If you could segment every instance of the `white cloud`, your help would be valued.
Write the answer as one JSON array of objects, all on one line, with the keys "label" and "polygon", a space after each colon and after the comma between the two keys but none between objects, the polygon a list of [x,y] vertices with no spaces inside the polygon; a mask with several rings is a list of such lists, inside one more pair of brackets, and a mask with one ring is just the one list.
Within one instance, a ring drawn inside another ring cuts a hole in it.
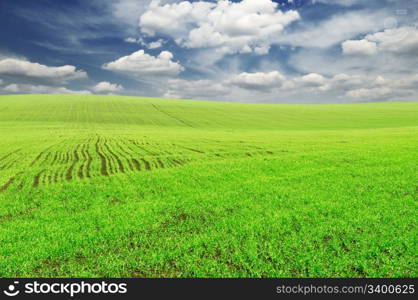
[{"label": "white cloud", "polygon": [[365,39],[369,41],[377,43],[379,50],[399,54],[418,54],[418,28],[410,26],[405,26],[407,27],[402,27],[390,29],[387,29],[382,32],[367,35]]},{"label": "white cloud", "polygon": [[296,84],[294,88],[299,89],[310,87],[317,91],[326,92],[333,92],[341,95],[350,93],[350,95],[364,95],[365,93],[364,89],[379,88],[387,86],[387,81],[381,76],[374,77],[361,75],[350,75],[342,73],[329,77],[314,73],[312,73],[301,77],[297,77],[293,80]]},{"label": "white cloud", "polygon": [[314,87],[323,85],[325,83],[325,79],[322,75],[315,73],[311,73],[295,79],[295,81],[299,83],[304,86],[310,87]]},{"label": "white cloud", "polygon": [[316,73],[310,73],[305,75],[287,79],[282,86],[281,90],[295,93],[300,92],[335,92],[344,94],[345,91],[356,88],[367,86],[375,80],[364,76],[356,75],[349,75],[341,73],[331,77],[326,77],[320,74]]},{"label": "white cloud", "polygon": [[144,46],[149,49],[155,49],[163,47],[164,41],[163,39],[159,39],[156,41],[150,42],[148,43],[143,40],[143,38],[137,38],[129,37],[125,39],[125,42],[130,43],[135,43]]},{"label": "white cloud", "polygon": [[138,43],[138,44],[142,42],[140,41],[142,40],[131,37],[129,37],[125,39],[125,42],[130,43]]},{"label": "white cloud", "polygon": [[229,93],[229,89],[221,82],[217,82],[210,80],[188,80],[174,79],[169,81],[167,91],[165,92],[164,97],[169,98],[188,98],[205,99],[209,99],[212,97],[217,97],[225,95]]},{"label": "white cloud", "polygon": [[406,27],[393,28],[372,34],[366,35],[364,39],[358,40],[353,40],[345,41],[342,45],[344,55],[345,54],[356,54],[373,55],[379,52],[377,51],[398,54],[410,54],[415,55],[418,51],[418,28],[410,26],[404,26]]},{"label": "white cloud", "polygon": [[282,74],[277,71],[274,71],[265,73],[264,72],[250,73],[245,72],[231,77],[227,82],[231,84],[238,87],[251,90],[266,91],[270,91],[273,89],[280,88],[284,82],[286,78]]},{"label": "white cloud", "polygon": [[374,82],[374,84],[377,86],[382,86],[386,84],[387,83],[386,79],[382,76],[378,75]]},{"label": "white cloud", "polygon": [[288,63],[296,70],[301,73],[308,73],[317,72],[328,77],[343,73],[350,75],[359,75],[376,77],[380,75],[389,78],[409,76],[416,73],[412,66],[418,65],[418,56],[410,55],[400,55],[388,52],[378,51],[376,55],[341,55],[341,52],[318,49],[301,49],[291,54]]},{"label": "white cloud", "polygon": [[161,48],[163,45],[163,40],[161,39],[158,40],[153,42],[148,43],[147,46],[150,49],[154,49]]},{"label": "white cloud", "polygon": [[111,9],[113,16],[122,22],[128,24],[132,26],[136,25],[139,19],[139,16],[146,10],[146,6],[149,4],[150,0],[144,0],[140,1],[136,0],[116,0],[112,2]]},{"label": "white cloud", "polygon": [[171,35],[176,35],[180,33],[187,33],[187,26],[189,22],[191,26],[198,20],[204,18],[204,15],[208,14],[212,8],[216,6],[216,4],[207,2],[201,2],[191,3],[187,1],[183,1],[179,3],[160,5],[160,1],[152,1],[145,13],[141,15],[139,23],[141,27],[141,31],[150,35],[154,35],[159,32]]},{"label": "white cloud", "polygon": [[5,74],[9,75],[22,76],[34,78],[45,79],[49,80],[56,81],[66,82],[71,80],[87,78],[86,72],[79,70],[77,70],[75,66],[69,65],[62,66],[58,67],[52,67],[44,65],[37,63],[33,63],[25,60],[13,58],[6,58],[0,60],[0,74]]},{"label": "white cloud", "polygon": [[218,100],[247,101],[255,102],[254,100],[266,102],[288,102],[292,100],[305,103],[314,103],[318,101],[335,103],[337,101],[383,101],[392,100],[397,101],[410,100],[418,91],[418,74],[400,79],[389,79],[382,76],[349,75],[343,73],[330,77],[315,73],[308,74],[291,78],[287,78],[276,71],[271,72],[241,73],[223,79],[213,80],[183,80],[179,79],[169,80],[163,96],[169,98],[185,98]]},{"label": "white cloud", "polygon": [[123,85],[113,84],[112,83],[103,81],[99,83],[93,87],[93,91],[98,93],[107,92],[118,92],[123,90]]},{"label": "white cloud", "polygon": [[157,33],[169,35],[174,38],[179,45],[191,48],[214,48],[223,53],[244,53],[253,52],[259,54],[266,54],[274,38],[283,31],[285,27],[300,18],[299,14],[292,10],[285,12],[278,9],[278,4],[270,0],[244,0],[238,3],[227,0],[220,0],[216,3],[203,1],[193,2],[185,1],[173,4],[160,5],[158,1],[153,1],[146,12],[140,17],[140,26],[142,32],[152,36]]},{"label": "white cloud", "polygon": [[363,75],[349,75],[342,73],[336,75],[328,81],[325,85],[330,87],[328,88],[341,91],[343,91],[348,89],[352,89],[363,85],[367,85],[371,83],[373,80],[377,83],[382,81],[383,77],[379,76],[374,80],[372,77],[368,77]]},{"label": "white cloud", "polygon": [[168,51],[163,51],[156,57],[150,55],[145,53],[144,50],[140,50],[135,52],[130,55],[122,57],[112,62],[103,65],[103,68],[109,70],[118,72],[131,74],[135,76],[142,76],[146,75],[155,76],[175,76],[185,69],[177,62],[172,61],[173,57],[172,53]]},{"label": "white cloud", "polygon": [[2,88],[0,88],[0,92],[5,93],[9,93],[32,94],[91,94],[91,92],[86,90],[71,90],[64,87],[54,87],[42,85],[22,84],[10,84]]},{"label": "white cloud", "polygon": [[383,21],[386,17],[386,13],[381,11],[356,11],[337,14],[319,23],[305,23],[302,27],[298,28],[293,32],[284,34],[276,38],[276,42],[278,43],[301,47],[314,48],[328,48],[335,45],[352,38],[360,34],[365,34],[378,31],[384,27]]},{"label": "white cloud", "polygon": [[404,99],[406,97],[415,95],[418,91],[418,74],[416,75],[402,78],[397,78],[389,80],[380,75],[374,78],[362,75],[351,76],[344,74],[340,74],[331,79],[329,84],[333,90],[341,95],[343,94],[348,97],[355,100],[372,100],[376,101],[391,100],[395,101]]},{"label": "white cloud", "polygon": [[363,39],[364,40],[351,40],[345,41],[342,45],[343,53],[346,55],[373,55],[377,52],[377,48],[376,43]]},{"label": "white cloud", "polygon": [[384,100],[390,97],[392,93],[391,89],[387,87],[379,87],[375,88],[364,88],[355,90],[347,91],[346,96],[356,100]]}]

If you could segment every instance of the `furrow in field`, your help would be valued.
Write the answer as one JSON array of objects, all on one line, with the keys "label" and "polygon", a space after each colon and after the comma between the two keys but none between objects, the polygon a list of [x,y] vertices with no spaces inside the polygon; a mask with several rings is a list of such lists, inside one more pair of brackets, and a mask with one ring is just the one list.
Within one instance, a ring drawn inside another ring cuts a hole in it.
[{"label": "furrow in field", "polygon": [[137,141],[131,140],[129,141],[138,148],[145,152],[146,153],[152,156],[156,156],[161,154],[148,150],[147,148],[146,148],[140,145]]},{"label": "furrow in field", "polygon": [[[7,154],[1,158],[0,157],[0,162],[2,162],[2,165],[0,166],[0,170],[3,170],[11,168],[14,165],[20,160],[20,157],[16,158],[13,158],[14,154],[16,154],[22,150],[20,149],[17,150],[12,152],[8,154]],[[10,161],[7,159],[11,158],[11,160]]]},{"label": "furrow in field", "polygon": [[131,156],[131,152],[130,154],[126,149],[124,149],[120,143],[115,143],[118,148],[120,149],[119,153],[121,153],[129,167],[131,171],[133,171],[135,170],[133,164],[132,166],[132,162],[129,157]]},{"label": "furrow in field", "polygon": [[91,170],[92,157],[91,154],[89,152],[88,147],[89,149],[89,144],[87,144],[87,146],[85,150],[85,154],[87,158],[86,169],[86,177],[89,178],[92,176],[90,174]]},{"label": "furrow in field", "polygon": [[47,151],[51,148],[53,147],[51,146],[48,147],[38,154],[35,158],[31,163],[29,166],[31,167],[33,166],[43,157],[45,153],[49,153]]},{"label": "furrow in field", "polygon": [[203,154],[206,153],[202,151],[197,149],[192,148],[179,145],[173,144],[175,146],[191,151],[197,153]]},{"label": "furrow in field", "polygon": [[131,160],[134,166],[137,171],[141,171],[141,166],[139,162],[135,158],[131,158]]},{"label": "furrow in field", "polygon": [[12,152],[7,154],[0,158],[0,162],[6,159],[16,153],[17,153],[21,151],[21,149],[18,149]]},{"label": "furrow in field", "polygon": [[64,163],[67,164],[69,163],[71,155],[70,152],[66,152],[65,155]]},{"label": "furrow in field", "polygon": [[99,146],[100,140],[100,138],[98,137],[96,142],[95,145],[96,152],[100,159],[101,164],[100,171],[103,176],[109,176],[109,174],[107,168],[107,162],[105,157],[102,153]]},{"label": "furrow in field", "polygon": [[54,183],[58,183],[59,181],[60,176],[60,172],[59,171],[55,171],[54,176]]},{"label": "furrow in field", "polygon": [[163,162],[159,159],[157,159],[157,163],[159,168],[165,168],[165,166]]},{"label": "furrow in field", "polygon": [[181,166],[185,164],[177,159],[170,158],[169,161],[175,166]]},{"label": "furrow in field", "polygon": [[88,139],[86,143],[82,145],[81,152],[81,154],[83,158],[82,163],[78,169],[77,174],[77,176],[81,179],[83,179],[85,177],[90,178],[90,173],[91,157],[88,151],[89,146],[91,141],[91,139]]},{"label": "furrow in field", "polygon": [[16,159],[5,164],[1,167],[0,166],[0,170],[4,170],[9,169],[15,165],[16,163],[20,161],[20,158]]},{"label": "furrow in field", "polygon": [[55,165],[57,161],[59,156],[59,152],[57,151],[55,151],[54,154],[53,159],[51,163],[51,165]]},{"label": "furrow in field", "polygon": [[106,140],[107,139],[103,138],[103,143],[101,144],[100,145],[102,152],[106,159],[108,164],[109,170],[110,173],[112,174],[117,173],[116,167],[112,157],[108,151],[105,150],[107,150],[106,147],[107,147]]},{"label": "furrow in field", "polygon": [[118,166],[119,170],[119,172],[124,173],[125,173],[125,169],[120,159],[110,148],[106,142],[105,141],[104,146],[107,150],[110,155],[114,158]]},{"label": "furrow in field", "polygon": [[90,177],[92,158],[88,150],[89,150],[90,143],[93,139],[89,138],[86,143],[82,145],[81,153],[83,157],[83,161],[81,165],[78,170],[77,174],[80,179],[86,178],[90,178]]},{"label": "furrow in field", "polygon": [[[138,156],[142,154],[140,153],[139,154],[137,149],[143,150],[141,152],[144,152],[148,154],[154,155],[156,154],[145,149],[141,148],[138,147],[138,142],[137,142],[133,140],[122,140],[123,144],[132,152],[128,155],[131,155],[130,160],[134,169],[137,171],[147,170],[151,170],[151,166],[149,162],[144,159],[140,159]],[[133,153],[134,157],[131,157]],[[142,163],[144,163],[143,167]]]},{"label": "furrow in field", "polygon": [[[94,169],[94,161],[96,156],[89,152],[90,143],[94,144],[93,148],[99,160],[99,174],[103,176],[109,176],[116,173],[125,173],[129,171],[151,171],[155,169],[163,169],[185,165],[189,160],[185,158],[179,158],[180,149],[172,151],[175,158],[168,157],[163,145],[160,145],[146,141],[142,142],[135,140],[125,140],[127,139],[115,140],[110,138],[106,138],[97,135],[97,138],[90,138],[83,143],[78,145],[72,150],[68,144],[60,150],[52,149],[48,152],[49,147],[38,154],[35,159],[31,162],[30,166],[41,165],[57,166],[50,170],[45,167],[34,175],[31,185],[34,187],[74,180],[76,177],[80,179],[90,178]],[[203,154],[204,152],[194,148],[186,147],[180,147],[176,145],[179,148],[183,148],[190,151]],[[3,186],[3,190],[9,187],[16,179],[10,178]],[[21,187],[23,188],[24,181],[21,181]],[[6,156],[11,158],[11,152]]]},{"label": "furrow in field", "polygon": [[32,186],[34,187],[38,187],[40,183],[40,181],[42,174],[46,171],[45,169],[41,171],[35,175]]},{"label": "furrow in field", "polygon": [[85,153],[85,150],[87,145],[85,144],[84,143],[81,149],[81,154],[83,158],[82,162],[78,169],[77,174],[77,176],[81,179],[85,178],[84,177],[84,173],[83,171],[86,160],[87,162],[87,157]]},{"label": "furrow in field", "polygon": [[40,180],[40,182],[44,185],[46,185],[48,182],[48,176],[47,169],[45,173],[41,175]]},{"label": "furrow in field", "polygon": [[187,126],[188,127],[194,128],[195,127],[188,122],[175,116],[174,115],[163,110],[161,108],[154,104],[151,105],[155,108],[155,109],[161,113],[162,113],[171,118]]},{"label": "furrow in field", "polygon": [[2,192],[8,189],[15,181],[18,176],[22,174],[21,172],[19,173],[17,173],[17,174],[10,178],[9,179],[6,183],[1,186],[0,187],[0,192]]},{"label": "furrow in field", "polygon": [[48,184],[53,184],[54,183],[53,180],[53,173],[51,172],[49,172],[47,178],[48,176]]},{"label": "furrow in field", "polygon": [[63,164],[65,164],[65,160],[66,154],[65,152],[60,152],[59,154],[59,158],[58,163],[62,165]]},{"label": "furrow in field", "polygon": [[151,170],[151,167],[150,163],[146,160],[142,158],[141,160],[144,164],[145,169],[147,170]]},{"label": "furrow in field", "polygon": [[51,152],[47,152],[45,156],[44,157],[44,158],[40,164],[41,165],[45,164],[48,160],[51,155]]},{"label": "furrow in field", "polygon": [[136,151],[133,147],[130,141],[132,140],[121,140],[121,141],[126,147],[129,150],[133,153],[136,153]]},{"label": "furrow in field", "polygon": [[71,165],[67,170],[66,175],[66,180],[69,181],[73,179],[73,171],[76,165],[79,161],[78,148],[79,150],[80,145],[77,145],[76,149],[73,152],[73,159]]},{"label": "furrow in field", "polygon": [[38,154],[35,159],[31,162],[30,167],[31,167],[40,159],[43,154],[43,152],[42,152]]}]

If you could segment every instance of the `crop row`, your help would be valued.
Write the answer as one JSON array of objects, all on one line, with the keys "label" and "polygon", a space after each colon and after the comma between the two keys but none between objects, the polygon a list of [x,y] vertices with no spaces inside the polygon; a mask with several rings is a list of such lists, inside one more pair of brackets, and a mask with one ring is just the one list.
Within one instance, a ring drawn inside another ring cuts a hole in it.
[{"label": "crop row", "polygon": [[[15,184],[20,190],[26,186],[35,188],[42,185],[61,183],[77,179],[82,180],[97,176],[109,176],[120,173],[148,171],[159,169],[171,168],[184,165],[190,162],[202,162],[214,159],[230,156],[232,152],[224,151],[209,152],[195,147],[172,144],[161,145],[130,139],[121,139],[107,138],[100,136],[95,136],[78,143],[61,143],[50,146],[40,152],[26,165],[19,163],[22,159],[21,148],[0,157],[0,171],[5,170],[17,171],[14,175],[8,178],[6,182],[0,184],[0,192],[4,191]],[[252,156],[262,154],[272,154],[272,152],[256,149],[252,152],[244,151],[239,156]]]}]

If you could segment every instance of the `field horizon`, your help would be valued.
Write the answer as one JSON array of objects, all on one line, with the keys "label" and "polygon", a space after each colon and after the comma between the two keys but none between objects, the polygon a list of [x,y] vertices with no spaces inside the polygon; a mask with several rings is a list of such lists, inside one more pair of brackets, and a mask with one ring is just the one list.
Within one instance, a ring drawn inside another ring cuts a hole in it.
[{"label": "field horizon", "polygon": [[418,102],[394,102],[335,104],[263,104],[95,95],[2,95],[0,102],[0,276],[7,277],[417,277],[417,273],[418,113]]}]

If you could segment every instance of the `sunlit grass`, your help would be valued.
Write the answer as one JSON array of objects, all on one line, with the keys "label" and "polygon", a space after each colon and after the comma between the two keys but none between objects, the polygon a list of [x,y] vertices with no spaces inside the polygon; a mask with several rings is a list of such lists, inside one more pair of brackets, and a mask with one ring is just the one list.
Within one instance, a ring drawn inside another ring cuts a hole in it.
[{"label": "sunlit grass", "polygon": [[417,271],[418,103],[385,103],[342,105],[261,105],[150,99],[110,96],[33,96],[0,96],[0,272],[0,276],[147,277],[341,277],[416,277]]}]

